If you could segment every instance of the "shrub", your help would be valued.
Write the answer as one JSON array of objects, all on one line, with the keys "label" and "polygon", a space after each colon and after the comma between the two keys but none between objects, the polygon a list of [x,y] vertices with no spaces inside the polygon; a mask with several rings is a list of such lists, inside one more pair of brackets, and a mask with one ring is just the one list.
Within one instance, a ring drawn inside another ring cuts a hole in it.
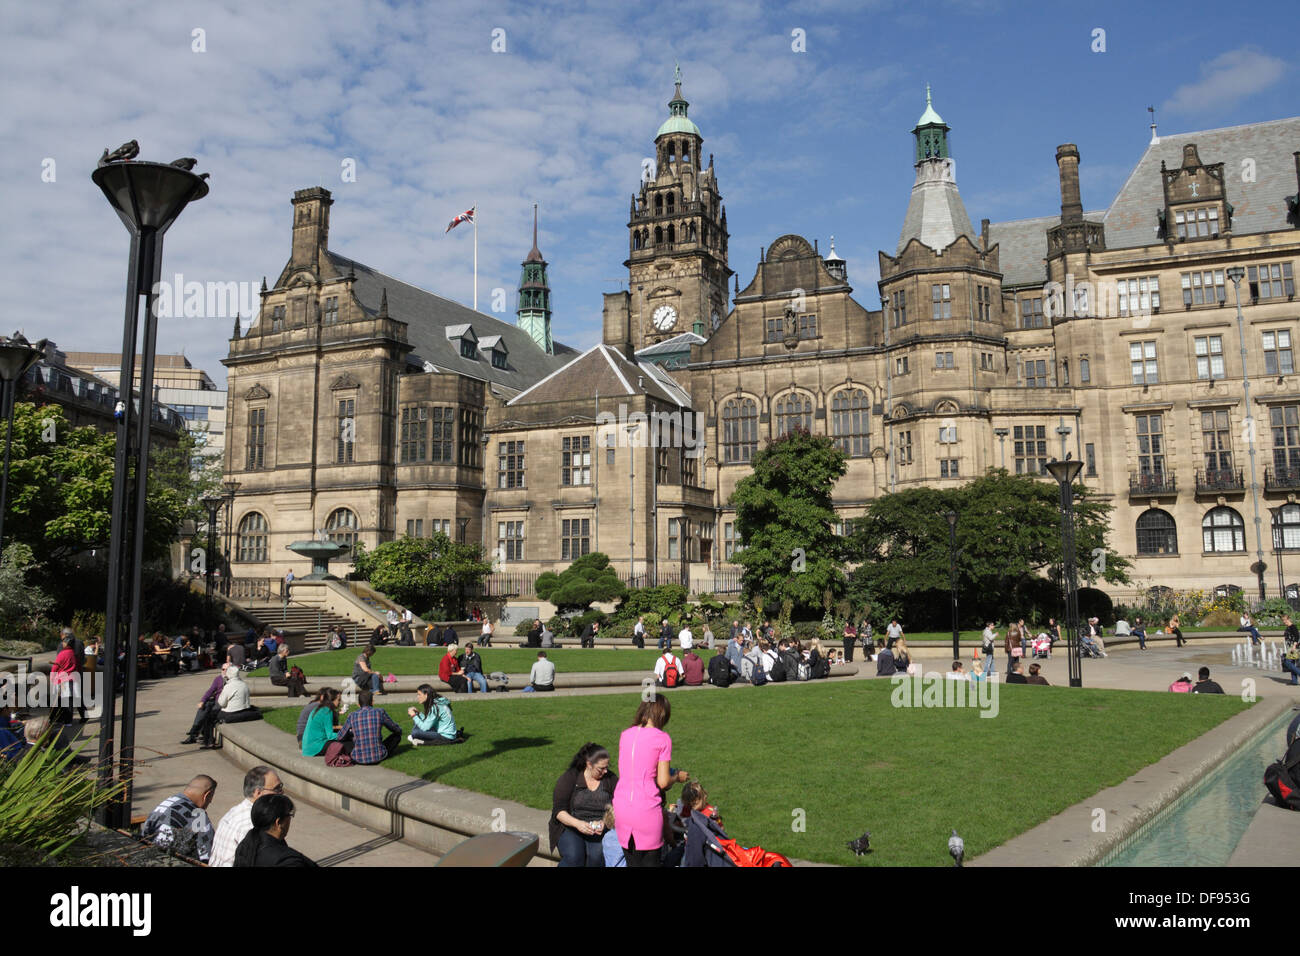
[{"label": "shrub", "polygon": [[0,847],[9,858],[4,862],[36,864],[64,853],[81,835],[94,811],[123,792],[120,784],[104,790],[97,789],[94,773],[71,765],[75,752],[41,744],[17,761],[0,761]]}]

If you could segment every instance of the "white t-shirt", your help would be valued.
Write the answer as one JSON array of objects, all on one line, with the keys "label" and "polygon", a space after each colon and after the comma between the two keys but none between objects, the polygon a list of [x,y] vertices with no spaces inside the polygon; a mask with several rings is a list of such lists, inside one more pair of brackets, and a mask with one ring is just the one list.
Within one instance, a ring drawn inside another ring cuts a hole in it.
[{"label": "white t-shirt", "polygon": [[1116,636],[1125,636],[1131,634],[1131,628],[1127,621],[1121,619],[1116,623],[1114,632]]},{"label": "white t-shirt", "polygon": [[681,650],[690,650],[693,646],[693,635],[688,627],[684,627],[679,633],[678,638]]},{"label": "white t-shirt", "polygon": [[482,636],[490,636],[492,633],[492,627],[491,623],[485,620],[482,627],[481,632]]},{"label": "white t-shirt", "polygon": [[891,622],[887,629],[887,637],[896,639],[902,636],[903,632],[901,626],[895,622]]},{"label": "white t-shirt", "polygon": [[946,675],[947,679],[956,680],[962,680],[964,681],[969,679],[968,675],[964,672],[959,672],[949,671]]},{"label": "white t-shirt", "polygon": [[645,635],[646,631],[643,621],[639,620],[634,627],[634,634],[639,635]]},{"label": "white t-shirt", "polygon": [[387,613],[387,622],[390,624],[396,624],[399,619],[396,611],[391,609]]},{"label": "white t-shirt", "polygon": [[680,683],[684,676],[684,669],[681,660],[669,652],[662,655],[658,658],[654,670],[656,680],[663,681],[667,666],[670,661],[674,663],[676,667],[678,675],[678,680]]}]

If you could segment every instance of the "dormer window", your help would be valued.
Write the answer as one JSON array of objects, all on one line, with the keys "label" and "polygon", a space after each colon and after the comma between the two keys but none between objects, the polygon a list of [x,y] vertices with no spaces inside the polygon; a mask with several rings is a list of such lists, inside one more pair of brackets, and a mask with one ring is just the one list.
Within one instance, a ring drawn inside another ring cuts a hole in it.
[{"label": "dormer window", "polygon": [[447,327],[445,333],[448,340],[457,344],[461,357],[472,359],[478,359],[478,338],[475,334],[471,325],[467,324],[461,324]]},{"label": "dormer window", "polygon": [[462,339],[460,342],[460,353],[462,357],[473,359],[477,357],[477,347],[475,341],[468,339]]},{"label": "dormer window", "polygon": [[505,369],[508,367],[506,354],[498,350],[491,350],[491,363],[494,368]]},{"label": "dormer window", "polygon": [[1217,205],[1176,211],[1174,217],[1177,237],[1181,240],[1211,237],[1217,237],[1219,233],[1219,214]]},{"label": "dormer window", "polygon": [[479,346],[489,354],[492,367],[499,369],[508,369],[508,352],[502,336],[497,335],[485,337],[479,341]]}]

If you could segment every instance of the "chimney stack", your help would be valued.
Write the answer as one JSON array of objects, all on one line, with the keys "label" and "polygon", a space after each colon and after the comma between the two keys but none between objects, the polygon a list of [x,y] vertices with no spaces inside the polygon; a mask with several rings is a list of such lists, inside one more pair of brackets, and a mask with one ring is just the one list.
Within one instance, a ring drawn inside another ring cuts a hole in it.
[{"label": "chimney stack", "polygon": [[982,251],[987,252],[989,248],[989,236],[990,220],[986,218],[981,220],[981,235]]},{"label": "chimney stack", "polygon": [[1077,222],[1082,220],[1082,208],[1079,181],[1079,155],[1077,147],[1073,144],[1064,144],[1059,146],[1056,155],[1060,183],[1061,201],[1061,222]]},{"label": "chimney stack", "polygon": [[630,292],[625,291],[604,294],[603,317],[603,344],[621,352],[633,362],[635,353],[632,341],[630,306]]}]

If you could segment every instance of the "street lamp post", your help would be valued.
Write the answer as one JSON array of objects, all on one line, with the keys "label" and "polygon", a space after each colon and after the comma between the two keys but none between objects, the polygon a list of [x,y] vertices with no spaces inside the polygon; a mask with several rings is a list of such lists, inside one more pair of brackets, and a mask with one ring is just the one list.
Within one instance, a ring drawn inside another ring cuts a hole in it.
[{"label": "street lamp post", "polygon": [[[1263,558],[1260,501],[1256,459],[1257,455],[1256,428],[1250,427],[1247,431],[1251,478],[1251,491],[1253,503],[1257,562],[1250,568],[1257,574],[1260,601],[1265,600],[1266,592],[1264,575],[1266,568]],[[1253,425],[1255,421],[1251,401],[1243,314],[1240,293],[1240,283],[1246,272],[1241,266],[1232,266],[1225,273],[1233,283],[1236,297],[1236,309],[1242,371],[1244,399],[1247,420]]]},{"label": "street lamp post", "polygon": [[1082,683],[1078,617],[1073,501],[1073,484],[1083,467],[1083,462],[1069,459],[1068,454],[1065,459],[1049,461],[1046,466],[1048,471],[1058,482],[1060,489],[1060,503],[1062,530],[1063,562],[1063,585],[1065,600],[1065,619],[1070,687],[1081,687]]},{"label": "street lamp post", "polygon": [[945,516],[950,530],[950,577],[952,638],[953,660],[960,660],[958,617],[958,609],[956,528],[958,516],[954,511],[948,511]]},{"label": "street lamp post", "polygon": [[44,355],[46,343],[44,339],[35,345],[30,344],[19,331],[11,337],[0,336],[0,379],[3,385],[3,393],[0,397],[0,414],[7,421],[3,465],[3,471],[0,475],[0,555],[3,555],[3,539],[4,519],[7,508],[7,486],[9,473],[14,413],[18,384],[26,373]]},{"label": "street lamp post", "polygon": [[200,502],[208,512],[207,545],[205,556],[205,598],[209,625],[212,619],[213,572],[216,555],[216,535],[218,510],[223,502],[223,497],[214,494],[204,495]]},{"label": "street lamp post", "polygon": [[1000,439],[1001,462],[1000,466],[1004,471],[1006,467],[1005,456],[1005,441],[1011,430],[1004,427],[994,428],[994,434]]},{"label": "street lamp post", "polygon": [[[164,234],[190,202],[203,198],[209,190],[204,178],[190,171],[195,160],[178,160],[173,164],[133,161],[139,146],[133,141],[102,158],[91,176],[130,234],[115,453],[106,603],[104,687],[108,688],[100,723],[98,784],[106,789],[113,781],[117,652],[124,650],[125,679],[118,777],[124,791],[101,812],[101,823],[122,828],[130,822],[137,666],[134,636],[142,630],[141,573],[144,557],[147,481],[152,418],[159,285]],[[133,393],[137,352],[142,358],[138,403]],[[146,298],[142,342],[139,316],[141,294]]]},{"label": "street lamp post", "polygon": [[225,493],[222,497],[226,507],[225,539],[224,537],[222,592],[227,597],[231,596],[232,580],[232,559],[233,505],[237,492],[241,485],[239,481],[232,479],[223,482],[222,486]]}]

